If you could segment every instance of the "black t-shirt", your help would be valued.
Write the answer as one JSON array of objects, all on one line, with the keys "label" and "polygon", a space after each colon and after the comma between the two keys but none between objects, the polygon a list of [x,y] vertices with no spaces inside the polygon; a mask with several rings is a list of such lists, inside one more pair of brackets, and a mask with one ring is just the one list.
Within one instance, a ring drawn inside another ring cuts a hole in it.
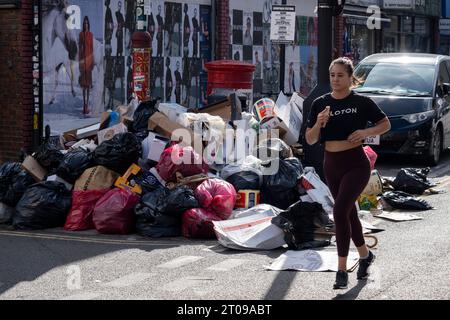
[{"label": "black t-shirt", "polygon": [[360,95],[352,91],[345,99],[336,99],[331,96],[331,93],[326,94],[314,100],[310,112],[307,122],[307,127],[312,128],[316,122],[318,114],[324,110],[326,106],[330,106],[330,118],[325,128],[321,128],[320,135],[320,141],[347,140],[348,136],[357,130],[365,129],[369,122],[376,123],[386,117],[385,113],[383,112],[373,100],[368,97]]}]

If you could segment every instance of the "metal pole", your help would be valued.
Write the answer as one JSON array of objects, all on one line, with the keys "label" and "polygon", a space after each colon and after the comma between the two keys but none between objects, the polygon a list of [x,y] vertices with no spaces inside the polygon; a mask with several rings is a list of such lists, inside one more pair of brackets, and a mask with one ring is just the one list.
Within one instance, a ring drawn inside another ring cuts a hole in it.
[{"label": "metal pole", "polygon": [[[280,44],[280,87],[280,91],[283,92],[284,92],[284,88],[285,82],[284,84],[285,78],[285,44]],[[282,5],[286,5],[287,4],[287,0],[282,0]]]},{"label": "metal pole", "polygon": [[328,3],[324,4],[323,1],[319,1],[318,10],[318,36],[319,40],[318,45],[318,85],[329,85],[328,68],[332,60],[332,11]]},{"label": "metal pole", "polygon": [[219,0],[211,0],[211,30],[209,31],[211,35],[211,49],[210,47],[211,53],[211,60],[214,61],[216,56],[216,29],[217,31],[216,24],[216,13],[217,15],[216,8],[216,2]]}]

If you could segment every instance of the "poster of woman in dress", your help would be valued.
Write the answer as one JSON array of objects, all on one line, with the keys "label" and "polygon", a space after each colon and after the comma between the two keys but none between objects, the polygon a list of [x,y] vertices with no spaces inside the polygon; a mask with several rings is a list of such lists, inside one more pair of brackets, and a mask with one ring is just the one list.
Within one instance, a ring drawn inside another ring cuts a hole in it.
[{"label": "poster of woman in dress", "polygon": [[[103,1],[75,0],[42,0],[42,50],[43,58],[42,63],[43,93],[44,125],[50,125],[52,132],[56,134],[66,131],[75,127],[90,124],[96,122],[103,109],[102,95],[104,86],[103,79]],[[84,29],[84,34],[80,36]]]}]

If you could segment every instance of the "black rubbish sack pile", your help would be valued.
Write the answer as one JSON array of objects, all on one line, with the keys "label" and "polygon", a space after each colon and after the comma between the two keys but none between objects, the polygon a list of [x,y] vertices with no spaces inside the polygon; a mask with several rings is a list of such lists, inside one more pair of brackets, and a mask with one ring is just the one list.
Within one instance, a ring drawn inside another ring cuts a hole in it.
[{"label": "black rubbish sack pile", "polygon": [[144,194],[135,209],[136,219],[137,217],[136,229],[139,234],[150,237],[168,237],[181,235],[181,217],[184,212],[189,209],[199,207],[198,202],[194,196],[193,190],[187,187],[183,186],[170,190],[164,188],[160,188],[152,192]]},{"label": "black rubbish sack pile", "polygon": [[429,167],[420,169],[410,168],[403,168],[398,172],[396,177],[392,183],[395,190],[401,191],[412,194],[423,194],[425,190],[435,186],[432,182],[428,180],[427,176],[430,172],[430,168]]},{"label": "black rubbish sack pile", "polygon": [[85,170],[93,166],[94,166],[93,155],[89,152],[82,149],[78,149],[73,151],[72,151],[65,154],[64,157],[56,171],[56,174],[61,178],[71,184],[74,184],[78,178],[82,175]]},{"label": "black rubbish sack pile", "polygon": [[44,142],[33,155],[37,162],[48,171],[49,175],[52,175],[59,166],[64,157],[64,155],[54,145],[49,142]]},{"label": "black rubbish sack pile", "polygon": [[137,138],[131,133],[124,133],[116,134],[111,140],[107,140],[101,143],[94,151],[94,160],[96,164],[104,166],[111,170],[121,174],[124,174],[133,163],[138,163],[138,159],[140,158],[142,150],[141,144]]},{"label": "black rubbish sack pile", "polygon": [[[271,165],[273,161],[278,161],[278,169],[275,174],[269,174],[265,173],[261,190],[261,203],[266,203],[284,210],[286,209],[292,204],[299,200],[299,194],[297,190],[297,184],[303,173],[303,168],[299,159],[292,157],[292,158],[272,160]],[[263,172],[265,170],[263,166]],[[273,168],[277,166],[272,166]]]},{"label": "black rubbish sack pile", "polygon": [[329,219],[328,215],[323,209],[321,204],[315,202],[313,203],[298,201],[292,205],[285,211],[281,212],[280,214],[272,219],[272,223],[283,230],[286,243],[291,250],[300,250],[326,246],[330,244],[330,240],[319,240],[315,233],[318,229],[327,230],[333,230],[333,222]]},{"label": "black rubbish sack pile", "polygon": [[415,210],[429,210],[434,208],[426,201],[415,197],[410,194],[400,191],[390,191],[382,194],[382,199],[388,203],[391,206],[396,209]]},{"label": "black rubbish sack pile", "polygon": [[226,178],[226,181],[230,183],[235,187],[236,191],[243,190],[259,190],[260,188],[260,177],[256,172],[250,171],[242,171],[233,174]]},{"label": "black rubbish sack pile", "polygon": [[71,201],[72,197],[71,192],[66,189],[65,185],[59,182],[51,181],[45,181],[33,185],[28,188],[19,202],[16,207],[16,211],[13,217],[13,225],[15,229],[42,229],[58,227],[62,227],[65,223],[66,217],[71,207]]},{"label": "black rubbish sack pile", "polygon": [[34,179],[25,171],[22,168],[20,163],[14,162],[5,162],[0,168],[0,202],[12,207],[15,207],[23,195],[26,189],[31,185],[35,183]]},{"label": "black rubbish sack pile", "polygon": [[155,100],[142,101],[136,109],[133,116],[133,132],[147,131],[148,129],[148,121],[151,116],[156,112],[157,112],[156,105],[158,101],[158,99],[153,99]]}]

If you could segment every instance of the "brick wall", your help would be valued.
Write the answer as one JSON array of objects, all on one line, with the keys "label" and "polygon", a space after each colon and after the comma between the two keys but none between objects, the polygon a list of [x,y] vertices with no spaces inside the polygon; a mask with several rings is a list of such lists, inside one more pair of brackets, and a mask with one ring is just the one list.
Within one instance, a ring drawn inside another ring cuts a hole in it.
[{"label": "brick wall", "polygon": [[7,160],[18,160],[20,153],[20,149],[31,147],[32,125],[32,55],[32,35],[31,31],[32,23],[32,0],[22,0],[22,5],[20,9],[0,9],[0,113],[0,164]]},{"label": "brick wall", "polygon": [[229,0],[216,0],[216,10],[217,14],[216,19],[216,31],[217,35],[216,39],[216,60],[229,59],[229,44],[231,43],[230,38],[230,32],[229,9]]},{"label": "brick wall", "polygon": [[343,55],[343,45],[344,25],[344,19],[342,15],[341,15],[334,17],[334,33],[333,46],[334,50],[333,55],[333,59],[335,59]]}]

